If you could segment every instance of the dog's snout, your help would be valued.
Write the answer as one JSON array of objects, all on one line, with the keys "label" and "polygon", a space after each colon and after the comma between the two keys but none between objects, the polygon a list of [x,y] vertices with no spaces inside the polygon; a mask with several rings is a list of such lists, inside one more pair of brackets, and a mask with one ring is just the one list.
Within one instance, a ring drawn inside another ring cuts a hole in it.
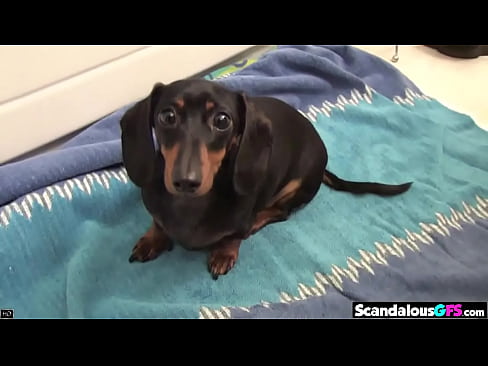
[{"label": "dog's snout", "polygon": [[192,172],[185,177],[182,177],[173,181],[173,185],[174,185],[176,190],[181,193],[195,193],[197,190],[202,184],[202,180],[198,177],[196,173]]},{"label": "dog's snout", "polygon": [[193,193],[200,187],[201,183],[201,182],[189,180],[183,180],[175,182],[174,181],[174,185],[177,191],[181,193]]},{"label": "dog's snout", "polygon": [[203,180],[201,159],[199,149],[199,141],[188,139],[181,144],[181,148],[176,158],[172,174],[172,184],[176,192],[181,193],[199,193]]}]

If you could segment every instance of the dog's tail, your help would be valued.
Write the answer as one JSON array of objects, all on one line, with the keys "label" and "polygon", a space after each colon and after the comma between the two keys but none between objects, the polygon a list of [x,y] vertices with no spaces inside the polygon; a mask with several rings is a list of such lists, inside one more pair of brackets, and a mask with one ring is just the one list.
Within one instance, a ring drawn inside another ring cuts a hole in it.
[{"label": "dog's tail", "polygon": [[327,185],[336,190],[350,192],[356,194],[361,194],[370,193],[385,196],[390,196],[400,194],[408,190],[412,184],[412,182],[402,184],[398,185],[391,185],[379,183],[365,182],[353,182],[344,180],[338,177],[329,171],[325,170],[323,177],[323,182]]}]

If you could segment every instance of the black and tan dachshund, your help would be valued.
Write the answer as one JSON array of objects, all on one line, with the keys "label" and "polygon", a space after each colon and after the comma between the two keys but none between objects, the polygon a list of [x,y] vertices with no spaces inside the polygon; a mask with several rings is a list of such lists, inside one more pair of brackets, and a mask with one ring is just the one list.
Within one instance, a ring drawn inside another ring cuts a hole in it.
[{"label": "black and tan dachshund", "polygon": [[409,189],[411,183],[396,185],[345,181],[326,170],[328,155],[322,140],[311,123],[296,110],[280,100],[268,97],[251,97],[227,89],[215,82],[197,79],[177,81],[167,85],[157,83],[148,97],[140,101],[128,110],[121,120],[123,160],[130,179],[141,188],[143,201],[153,220],[152,225],[136,244],[128,261],[143,262],[154,259],[161,253],[172,248],[173,239],[188,250],[209,249],[208,268],[214,279],[225,274],[235,265],[241,242],[268,224],[286,220],[293,211],[310,202],[324,183],[337,190],[384,195],[399,194]]}]

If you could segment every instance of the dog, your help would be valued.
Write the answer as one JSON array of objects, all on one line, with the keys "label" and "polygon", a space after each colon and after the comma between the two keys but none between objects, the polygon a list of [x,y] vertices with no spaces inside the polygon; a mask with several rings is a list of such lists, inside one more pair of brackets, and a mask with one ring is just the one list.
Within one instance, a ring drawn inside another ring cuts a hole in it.
[{"label": "dog", "polygon": [[173,248],[173,240],[188,250],[209,250],[208,269],[214,279],[229,272],[235,265],[242,242],[269,224],[285,221],[291,214],[311,201],[323,183],[334,189],[359,194],[397,195],[408,190],[412,183],[393,185],[379,183],[346,181],[326,170],[328,158],[326,147],[311,122],[292,107],[281,100],[269,97],[250,97],[240,92],[230,90],[216,82],[199,79],[185,79],[166,84],[156,83],[148,96],[128,109],[120,120],[123,161],[130,180],[141,189],[143,203],[153,219],[149,229],[134,246],[128,262],[146,262]]}]

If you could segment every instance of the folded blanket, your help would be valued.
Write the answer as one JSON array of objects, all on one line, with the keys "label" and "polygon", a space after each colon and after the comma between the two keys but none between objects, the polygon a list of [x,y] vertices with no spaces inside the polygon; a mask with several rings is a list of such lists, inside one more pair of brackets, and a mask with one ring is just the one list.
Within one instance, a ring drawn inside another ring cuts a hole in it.
[{"label": "folded blanket", "polygon": [[[329,169],[345,179],[373,180],[394,183],[413,181],[412,189],[400,196],[385,198],[371,195],[357,196],[323,187],[312,202],[285,222],[268,226],[243,244],[237,265],[229,274],[214,282],[206,271],[206,252],[187,252],[179,247],[150,263],[127,263],[133,245],[150,224],[150,218],[142,204],[139,190],[128,180],[124,169],[119,167],[92,172],[36,191],[0,209],[0,305],[14,309],[17,317],[175,317],[179,318],[264,317],[351,317],[351,300],[461,301],[486,299],[488,292],[488,275],[484,261],[488,239],[488,133],[478,128],[469,117],[455,112],[423,95],[412,83],[388,64],[375,57],[350,47],[287,47],[271,52],[249,67],[218,82],[253,95],[272,95],[290,103],[310,119],[329,149]],[[91,152],[90,141],[97,142],[91,147],[110,146],[110,130],[115,144],[121,110],[94,125],[104,132],[91,141],[88,135],[78,137],[83,143],[65,146],[66,154],[76,148]],[[87,159],[86,170],[93,163]]]}]

